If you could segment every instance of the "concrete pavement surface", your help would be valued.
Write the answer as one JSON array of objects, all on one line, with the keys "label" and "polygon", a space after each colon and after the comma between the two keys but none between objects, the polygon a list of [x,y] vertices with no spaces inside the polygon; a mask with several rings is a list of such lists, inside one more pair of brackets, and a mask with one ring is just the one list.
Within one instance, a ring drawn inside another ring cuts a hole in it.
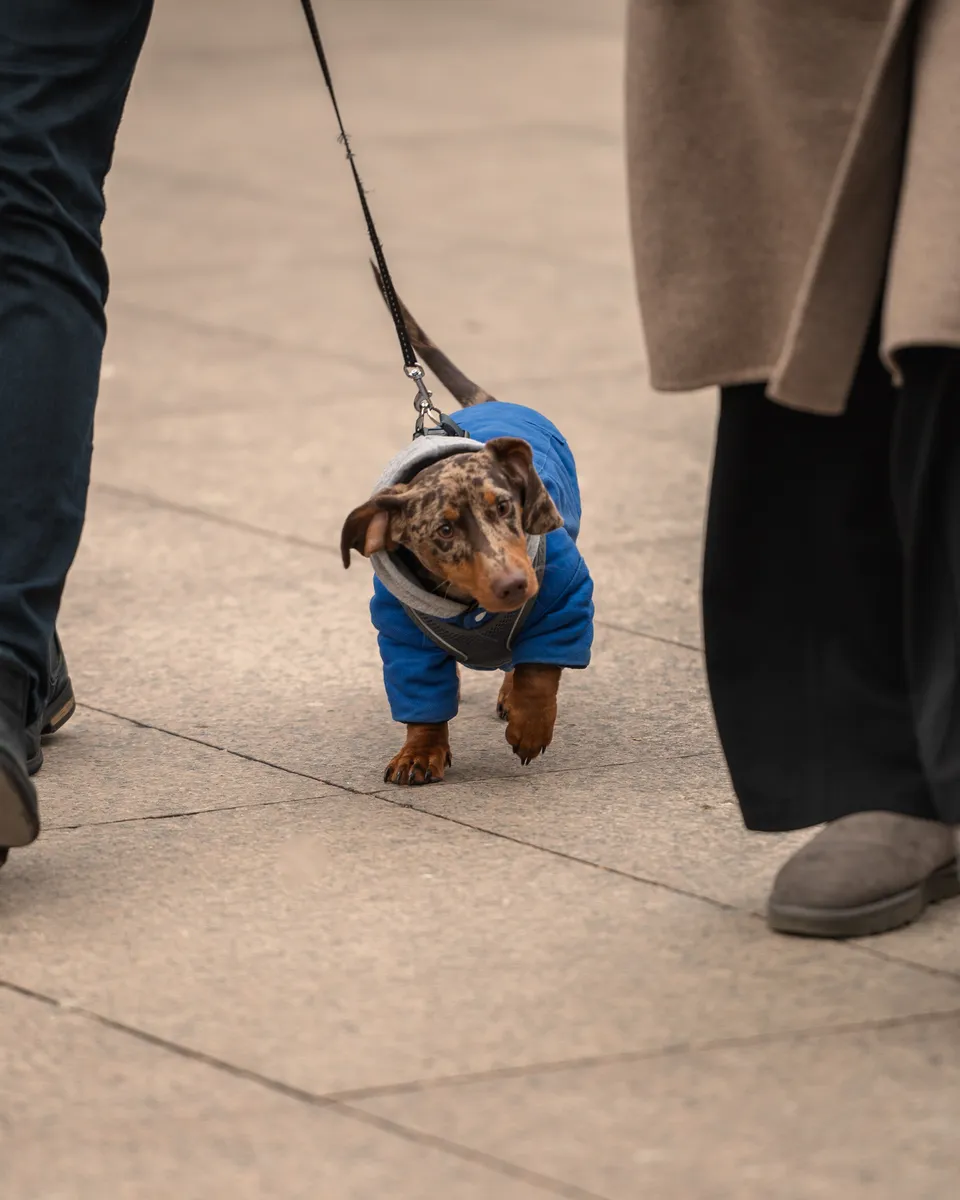
[{"label": "concrete pavement surface", "polygon": [[960,1168],[960,909],[944,905],[911,929],[864,944],[822,944],[770,936],[759,917],[774,870],[804,835],[776,839],[744,833],[713,734],[700,663],[696,582],[715,399],[709,394],[654,399],[647,386],[629,267],[621,145],[622,5],[614,0],[321,0],[318,6],[347,120],[400,290],[437,342],[494,394],[538,407],[563,427],[579,458],[586,510],[582,545],[598,584],[596,664],[564,683],[557,739],[546,759],[524,770],[510,756],[494,713],[495,679],[468,675],[448,783],[408,793],[384,787],[381,771],[402,737],[388,718],[368,614],[369,568],[339,565],[339,525],[411,432],[412,410],[391,327],[369,276],[364,229],[296,0],[163,0],[129,104],[107,200],[113,287],[87,536],[66,595],[61,628],[82,707],[49,751],[40,783],[45,829],[36,847],[14,854],[0,877],[0,1118],[3,1200],[527,1200],[547,1196],[671,1200],[954,1197]]}]

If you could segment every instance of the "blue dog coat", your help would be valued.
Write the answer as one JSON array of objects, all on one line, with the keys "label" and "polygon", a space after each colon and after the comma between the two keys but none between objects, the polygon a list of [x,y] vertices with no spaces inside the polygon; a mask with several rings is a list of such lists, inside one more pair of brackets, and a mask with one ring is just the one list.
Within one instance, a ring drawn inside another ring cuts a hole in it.
[{"label": "blue dog coat", "polygon": [[[528,539],[532,560],[542,562],[541,587],[511,647],[509,660],[500,665],[504,671],[522,664],[540,664],[581,670],[589,664],[593,632],[593,583],[583,558],[576,546],[582,513],[575,461],[566,440],[552,423],[531,408],[494,401],[457,412],[455,417],[471,439],[428,437],[416,439],[413,470],[406,470],[406,479],[446,454],[475,450],[492,438],[509,436],[524,439],[532,448],[534,465],[565,524],[541,539]],[[459,697],[457,658],[426,635],[405,611],[405,605],[464,630],[482,630],[497,618],[474,605],[464,605],[432,596],[408,579],[400,580],[392,556],[374,555],[374,591],[370,612],[377,631],[387,695],[394,721],[405,723],[442,723],[457,716]],[[391,469],[411,455],[404,453],[388,467],[378,487],[404,479],[403,468]]]}]

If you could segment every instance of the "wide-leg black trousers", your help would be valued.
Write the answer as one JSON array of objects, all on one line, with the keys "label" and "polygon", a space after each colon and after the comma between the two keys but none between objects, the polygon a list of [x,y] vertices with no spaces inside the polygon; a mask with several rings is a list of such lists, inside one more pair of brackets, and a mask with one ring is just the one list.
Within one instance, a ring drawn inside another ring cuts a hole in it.
[{"label": "wide-leg black trousers", "polygon": [[803,827],[864,810],[888,810],[960,825],[960,349],[924,346],[903,354],[903,388],[895,389],[870,340],[843,416],[827,417],[791,411],[766,399],[762,384],[723,388],[705,542],[703,608],[707,672],[718,730],[745,822],[752,829],[776,831]]}]

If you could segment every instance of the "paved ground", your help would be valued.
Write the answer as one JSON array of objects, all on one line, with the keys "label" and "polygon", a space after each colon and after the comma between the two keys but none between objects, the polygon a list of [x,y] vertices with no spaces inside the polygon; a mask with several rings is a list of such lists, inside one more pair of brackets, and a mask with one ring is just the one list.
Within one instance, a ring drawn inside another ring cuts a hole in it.
[{"label": "paved ground", "polygon": [[596,666],[566,684],[558,739],[546,761],[523,771],[506,751],[490,678],[469,677],[450,783],[411,795],[383,789],[381,767],[399,744],[381,693],[364,566],[344,574],[336,552],[339,524],[410,430],[410,388],[399,375],[390,327],[366,272],[363,231],[294,0],[164,0],[132,99],[109,195],[114,286],[88,535],[68,591],[63,627],[83,708],[51,751],[41,780],[46,826],[39,845],[12,858],[0,885],[3,1200],[317,1200],[533,1200],[534,1196],[744,1200],[954,1196],[960,1159],[960,911],[939,910],[913,929],[868,945],[822,945],[770,937],[758,916],[770,878],[792,843],[743,833],[712,734],[700,667],[694,586],[714,401],[705,395],[654,401],[646,388],[627,260],[620,140],[620,4],[609,0],[325,0],[320,6],[351,130],[404,294],[433,334],[494,392],[539,406],[564,427],[580,458],[587,511],[583,543],[599,585]]}]

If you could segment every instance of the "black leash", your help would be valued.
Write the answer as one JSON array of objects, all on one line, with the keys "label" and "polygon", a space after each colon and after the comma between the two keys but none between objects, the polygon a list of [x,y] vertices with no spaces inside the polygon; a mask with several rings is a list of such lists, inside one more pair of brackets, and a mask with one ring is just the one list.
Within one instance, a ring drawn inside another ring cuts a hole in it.
[{"label": "black leash", "polygon": [[432,403],[432,396],[425,383],[424,371],[416,356],[404,322],[401,308],[356,163],[348,135],[345,129],[317,22],[312,0],[300,0],[315,50],[332,103],[339,129],[338,141],[343,145],[356,187],[371,244],[379,271],[382,290],[393,320],[404,363],[404,373],[418,386],[414,405],[418,412],[415,436],[426,434],[425,419],[429,413],[438,421],[437,431],[463,437],[463,432],[451,419],[440,412]]}]

